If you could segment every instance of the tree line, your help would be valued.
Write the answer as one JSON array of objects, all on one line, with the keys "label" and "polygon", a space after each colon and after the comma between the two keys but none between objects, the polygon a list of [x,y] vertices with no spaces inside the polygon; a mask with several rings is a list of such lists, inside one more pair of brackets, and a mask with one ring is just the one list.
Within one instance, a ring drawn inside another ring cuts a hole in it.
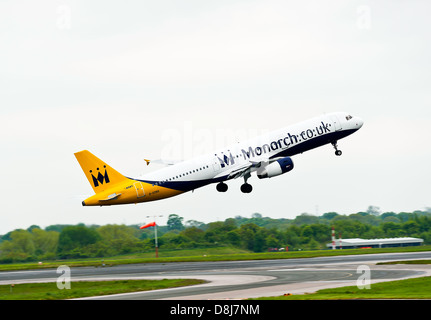
[{"label": "tree line", "polygon": [[[317,216],[304,213],[293,219],[274,219],[255,213],[249,218],[238,216],[221,221],[207,223],[191,220],[184,223],[184,218],[171,213],[165,226],[158,226],[158,243],[160,250],[168,250],[228,246],[239,248],[253,252],[263,252],[273,248],[288,248],[288,250],[303,250],[326,249],[326,244],[331,242],[331,228],[334,227],[337,237],[348,238],[361,238],[368,239],[402,237],[408,236],[422,238],[425,244],[431,244],[431,210],[399,213],[389,212],[381,213],[377,207],[370,206],[367,211],[346,215],[330,212]],[[43,229],[37,226],[12,231],[0,237],[0,263],[76,258],[103,257],[153,251],[155,245],[154,228],[141,230],[138,225],[106,225],[102,226],[78,224],[79,225],[52,225]]]}]

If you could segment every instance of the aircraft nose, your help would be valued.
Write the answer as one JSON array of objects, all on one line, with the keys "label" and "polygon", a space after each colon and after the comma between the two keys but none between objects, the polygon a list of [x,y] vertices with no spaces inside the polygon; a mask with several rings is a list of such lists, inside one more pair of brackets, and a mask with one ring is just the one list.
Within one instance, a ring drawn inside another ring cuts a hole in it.
[{"label": "aircraft nose", "polygon": [[363,126],[364,122],[361,118],[357,117],[354,118],[354,119],[356,127],[359,129],[360,128]]}]

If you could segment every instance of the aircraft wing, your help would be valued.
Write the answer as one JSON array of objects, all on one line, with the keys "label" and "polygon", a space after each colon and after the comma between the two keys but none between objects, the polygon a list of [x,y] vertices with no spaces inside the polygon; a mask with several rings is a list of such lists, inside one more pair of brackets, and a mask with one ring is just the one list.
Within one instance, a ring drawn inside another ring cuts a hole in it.
[{"label": "aircraft wing", "polygon": [[246,175],[249,175],[253,166],[253,164],[249,163],[233,170],[228,174],[228,179],[234,179],[242,177]]},{"label": "aircraft wing", "polygon": [[277,160],[278,158],[271,159],[267,158],[259,158],[257,159],[249,162],[240,166],[234,167],[232,167],[230,171],[224,171],[215,177],[216,178],[228,175],[228,179],[234,179],[246,176],[250,176],[251,171],[255,171],[262,167],[267,165]]}]

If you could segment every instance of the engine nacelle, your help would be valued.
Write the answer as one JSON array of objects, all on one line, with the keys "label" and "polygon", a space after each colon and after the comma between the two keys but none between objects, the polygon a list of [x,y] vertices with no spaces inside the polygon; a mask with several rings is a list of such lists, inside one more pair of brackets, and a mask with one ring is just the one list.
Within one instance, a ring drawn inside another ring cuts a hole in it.
[{"label": "engine nacelle", "polygon": [[260,170],[258,170],[257,175],[259,179],[274,177],[283,174],[292,170],[294,166],[292,159],[290,157],[286,157],[281,159],[280,159],[266,166]]}]

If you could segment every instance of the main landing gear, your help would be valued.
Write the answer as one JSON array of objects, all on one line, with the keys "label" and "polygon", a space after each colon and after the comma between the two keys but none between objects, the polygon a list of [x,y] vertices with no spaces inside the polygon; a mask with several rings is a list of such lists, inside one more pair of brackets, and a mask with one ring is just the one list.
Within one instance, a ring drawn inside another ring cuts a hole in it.
[{"label": "main landing gear", "polygon": [[216,187],[217,191],[222,192],[226,192],[228,189],[228,185],[223,182],[221,182],[217,184]]},{"label": "main landing gear", "polygon": [[338,150],[337,141],[335,141],[331,142],[331,143],[336,151],[335,150],[335,155],[340,156],[342,155],[342,151],[340,150]]},{"label": "main landing gear", "polygon": [[[247,183],[248,178],[252,175],[249,174],[245,176],[244,177],[244,184],[241,185],[240,190],[244,193],[251,193],[253,188],[251,187],[253,186]],[[221,192],[225,192],[228,190],[228,186],[226,183],[222,182],[221,182],[216,185],[216,187],[217,191]]]},{"label": "main landing gear", "polygon": [[251,187],[253,186],[247,183],[245,183],[241,185],[241,191],[244,193],[251,193],[253,188]]},{"label": "main landing gear", "polygon": [[251,193],[253,188],[252,187],[251,185],[247,183],[248,178],[252,177],[250,176],[252,175],[248,172],[245,176],[244,174],[244,184],[241,185],[241,188],[240,188],[243,193]]}]

